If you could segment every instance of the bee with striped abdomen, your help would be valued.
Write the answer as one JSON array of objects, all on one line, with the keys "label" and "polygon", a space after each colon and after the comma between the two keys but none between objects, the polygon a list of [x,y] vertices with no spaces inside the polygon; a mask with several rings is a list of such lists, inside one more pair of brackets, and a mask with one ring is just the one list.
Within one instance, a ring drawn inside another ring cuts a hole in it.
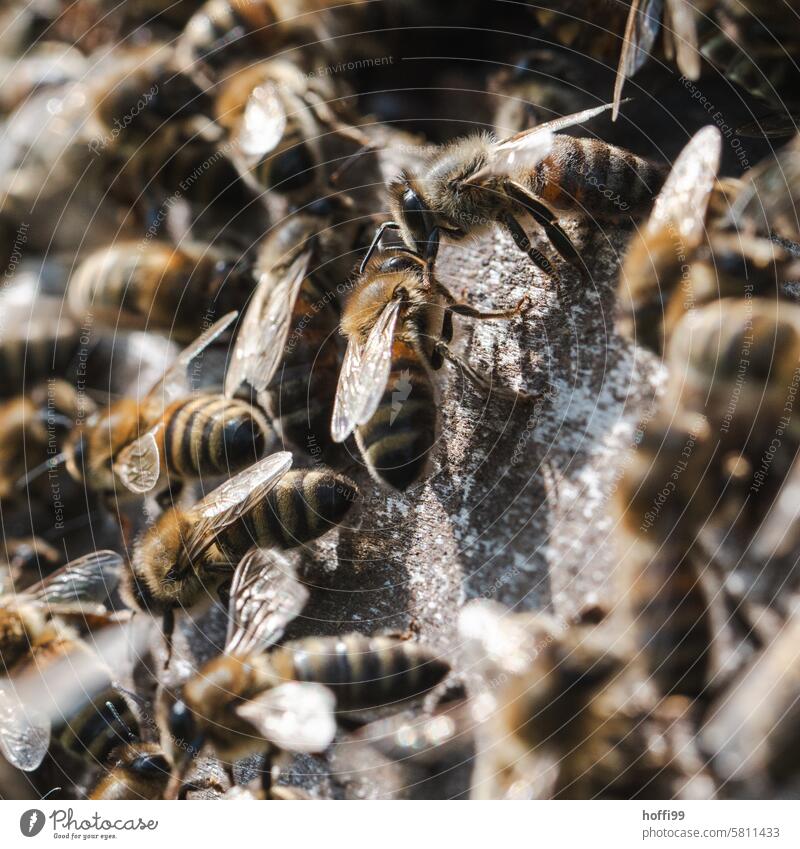
[{"label": "bee with striped abdomen", "polygon": [[558,213],[573,215],[584,213],[601,222],[639,216],[647,211],[665,176],[661,166],[599,140],[556,135],[557,131],[586,122],[610,108],[602,106],[548,122],[499,142],[485,135],[474,135],[445,145],[418,173],[404,172],[388,186],[394,220],[381,226],[399,229],[407,246],[421,255],[440,234],[457,240],[500,224],[512,237],[515,243],[545,274],[558,278],[550,260],[532,244],[518,218],[523,215],[532,217],[561,256],[584,273],[586,268],[577,249],[558,222]]},{"label": "bee with striped abdomen", "polygon": [[173,754],[175,769],[171,795],[176,796],[190,761],[207,743],[231,771],[235,760],[253,752],[266,751],[268,762],[264,768],[263,781],[265,790],[271,790],[272,756],[285,751],[316,752],[324,750],[333,739],[336,727],[333,715],[334,699],[330,692],[318,684],[279,681],[269,665],[266,650],[280,638],[286,625],[301,612],[309,594],[295,576],[292,565],[279,555],[256,548],[248,552],[237,567],[230,593],[230,616],[225,646],[221,655],[205,664],[181,689],[178,697],[168,708],[163,718],[165,738],[179,744]]},{"label": "bee with striped abdomen", "polygon": [[254,285],[252,275],[230,256],[209,245],[185,244],[178,247],[166,242],[152,241],[143,250],[140,243],[123,241],[93,253],[79,265],[68,284],[68,302],[73,315],[80,317],[90,313],[99,321],[114,329],[123,328],[163,332],[180,343],[189,343],[203,331],[203,317],[213,311],[223,315],[238,307],[250,294]]},{"label": "bee with striped abdomen", "polygon": [[[460,314],[477,320],[513,317],[521,312],[524,301],[512,310],[483,313],[465,304],[460,304],[433,275],[429,261],[409,251],[394,249],[375,253],[370,249],[342,314],[341,332],[349,339],[336,393],[331,432],[334,441],[343,442],[353,432],[371,475],[402,492],[427,472],[429,455],[436,438],[438,417],[432,371],[440,370],[445,358],[460,365],[468,376],[483,387],[488,383],[447,347],[453,336],[453,314]],[[405,398],[398,410],[396,396],[399,387]]]},{"label": "bee with striped abdomen", "polygon": [[[122,558],[113,551],[97,551],[73,561],[40,582],[14,595],[6,595],[0,601],[0,651],[7,674],[15,680],[28,672],[49,667],[71,652],[92,663],[93,654],[75,630],[61,619],[73,618],[80,623],[90,617],[108,617],[108,599],[114,593],[122,572]],[[0,749],[8,761],[24,771],[32,771],[40,765],[50,745],[51,737],[51,719],[37,718],[33,708],[29,713],[16,700],[14,692],[0,678]],[[74,730],[85,725],[75,721],[87,705],[82,698],[78,707],[61,721],[65,735],[62,746],[80,756],[80,746],[70,744],[69,740],[83,740]],[[89,735],[84,742],[95,744],[94,735]]]},{"label": "bee with striped abdomen", "polygon": [[371,148],[371,140],[354,126],[355,115],[345,108],[342,88],[326,77],[312,79],[292,64],[281,60],[272,60],[242,69],[225,83],[215,103],[218,121],[227,131],[233,142],[231,157],[243,178],[251,183],[258,192],[274,192],[290,198],[294,205],[323,196],[333,174],[332,169],[342,157]]},{"label": "bee with striped abdomen", "polygon": [[167,483],[173,490],[185,480],[218,475],[243,468],[259,458],[266,447],[269,427],[261,412],[245,402],[207,393],[191,395],[189,368],[209,345],[224,332],[236,317],[235,311],[219,320],[179,355],[176,361],[143,399],[122,398],[92,416],[75,432],[66,450],[67,469],[76,480],[85,482],[93,489],[107,493],[114,492],[117,480],[134,493],[150,492],[160,483]]},{"label": "bee with striped abdomen", "polygon": [[330,426],[340,359],[338,340],[339,306],[337,288],[352,264],[352,252],[357,236],[349,222],[341,222],[334,214],[320,216],[301,212],[290,217],[267,236],[254,264],[259,283],[245,314],[234,344],[225,379],[225,393],[231,398],[245,383],[255,392],[260,406],[266,410],[279,435],[311,455],[326,457],[331,447]]},{"label": "bee with striped abdomen", "polygon": [[137,541],[123,590],[129,603],[137,609],[170,617],[176,608],[192,608],[211,596],[232,573],[235,566],[252,546],[283,550],[308,543],[340,524],[357,498],[356,486],[345,477],[326,470],[291,470],[291,454],[283,452],[267,457],[224,483],[188,510],[176,507],[167,510]]}]

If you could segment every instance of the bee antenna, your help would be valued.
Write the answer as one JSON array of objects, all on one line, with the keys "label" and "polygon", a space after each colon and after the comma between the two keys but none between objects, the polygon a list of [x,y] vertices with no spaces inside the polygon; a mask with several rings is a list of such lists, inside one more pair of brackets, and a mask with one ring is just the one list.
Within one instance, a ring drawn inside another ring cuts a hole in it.
[{"label": "bee antenna", "polygon": [[40,797],[40,800],[44,800],[54,793],[62,789],[59,785],[58,787],[51,788],[49,791]]},{"label": "bee antenna", "polygon": [[64,463],[67,459],[68,455],[63,452],[53,457],[49,458],[44,462],[35,467],[16,481],[15,486],[18,489],[22,489],[29,485],[34,480],[40,476],[45,472],[56,468]]},{"label": "bee antenna", "polygon": [[111,701],[106,701],[105,705],[114,718],[114,719],[122,728],[126,733],[131,743],[134,743],[138,741],[138,737],[134,733],[125,721],[124,721],[114,705]]},{"label": "bee antenna", "polygon": [[397,222],[391,221],[380,223],[375,233],[371,244],[359,268],[359,274],[363,274],[365,268],[372,256],[379,246],[380,242],[385,231],[389,229],[394,230],[399,230],[400,226]]}]

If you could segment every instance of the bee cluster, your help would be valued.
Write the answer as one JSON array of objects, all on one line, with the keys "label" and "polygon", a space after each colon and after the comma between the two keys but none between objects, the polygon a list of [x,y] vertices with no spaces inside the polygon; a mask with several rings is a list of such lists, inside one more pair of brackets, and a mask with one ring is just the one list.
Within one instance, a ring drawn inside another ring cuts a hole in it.
[{"label": "bee cluster", "polygon": [[[0,299],[0,493],[4,546],[0,591],[0,796],[110,799],[423,797],[524,798],[703,798],[796,793],[800,659],[797,654],[797,393],[800,386],[800,237],[794,202],[800,159],[792,103],[797,91],[787,4],[751,2],[604,2],[603,30],[582,19],[583,3],[510,4],[466,0],[456,14],[424,2],[292,0],[33,0],[4,11],[0,233],[5,273]],[[441,37],[458,30],[474,63],[441,62]]]}]

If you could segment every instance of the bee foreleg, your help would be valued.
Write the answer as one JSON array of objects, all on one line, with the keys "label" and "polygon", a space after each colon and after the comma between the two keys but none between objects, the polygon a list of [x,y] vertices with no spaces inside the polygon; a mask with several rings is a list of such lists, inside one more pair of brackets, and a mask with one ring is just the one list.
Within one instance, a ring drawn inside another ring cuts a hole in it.
[{"label": "bee foreleg", "polygon": [[547,205],[537,198],[525,187],[511,180],[506,180],[504,186],[506,192],[510,198],[523,207],[528,214],[544,229],[546,235],[561,256],[585,275],[589,272],[579,252],[559,223],[555,214]]},{"label": "bee foreleg", "polygon": [[498,221],[505,227],[520,250],[527,254],[534,264],[555,281],[559,293],[561,288],[560,278],[549,259],[540,251],[533,246],[524,230],[517,220],[511,214],[502,214]]},{"label": "bee foreleg", "polygon": [[528,393],[522,390],[515,390],[508,387],[497,386],[492,380],[479,373],[468,363],[452,351],[446,343],[440,340],[434,347],[434,354],[440,357],[461,369],[466,376],[478,387],[488,394],[493,394],[507,399],[533,402],[538,400],[541,396]]}]

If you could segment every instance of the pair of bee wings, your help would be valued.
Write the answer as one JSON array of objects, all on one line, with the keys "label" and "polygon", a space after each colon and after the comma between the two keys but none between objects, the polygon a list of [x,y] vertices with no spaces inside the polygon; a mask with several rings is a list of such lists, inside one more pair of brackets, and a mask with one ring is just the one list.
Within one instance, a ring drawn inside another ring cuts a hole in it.
[{"label": "pair of bee wings", "polygon": [[190,564],[214,543],[216,534],[235,523],[257,504],[263,500],[292,466],[292,455],[288,452],[278,452],[259,461],[220,485],[191,509],[192,527],[184,543],[185,557]]},{"label": "pair of bee wings", "polygon": [[70,562],[40,582],[16,595],[17,603],[32,603],[45,606],[51,614],[88,613],[101,615],[107,612],[106,602],[118,586],[122,574],[123,558],[112,550],[101,550],[86,555]]},{"label": "pair of bee wings", "polygon": [[313,240],[309,239],[288,263],[282,263],[264,272],[261,277],[245,314],[236,338],[225,378],[224,392],[231,398],[243,383],[248,382],[257,393],[263,392],[268,386],[284,357],[286,343],[290,332],[293,312],[302,284],[308,273],[313,252]]},{"label": "pair of bee wings", "polygon": [[[224,333],[237,317],[238,313],[234,311],[224,316],[209,328],[179,354],[175,361],[156,384],[150,390],[141,403],[147,409],[150,420],[159,419],[170,404],[188,395],[191,391],[189,380],[189,367],[205,349]],[[139,494],[148,492],[155,487],[161,474],[161,452],[159,446],[159,437],[164,422],[158,421],[142,435],[119,453],[114,463],[114,472],[129,490]]]},{"label": "pair of bee wings", "polygon": [[682,74],[693,80],[698,78],[701,70],[697,30],[697,12],[688,0],[631,0],[614,89],[612,120],[616,120],[618,113],[625,81],[639,70],[650,55],[663,22],[665,52],[668,58],[674,57]]},{"label": "pair of bee wings", "polygon": [[666,231],[672,235],[678,247],[685,253],[699,246],[705,236],[707,211],[717,180],[722,148],[721,134],[717,128],[709,125],[698,131],[679,154],[656,199],[650,216],[645,226],[644,237],[654,237]]},{"label": "pair of bee wings", "polygon": [[0,678],[0,752],[10,764],[23,771],[30,772],[40,767],[49,747],[52,722],[74,715],[80,708],[111,684],[112,670],[124,668],[144,647],[148,637],[148,630],[143,623],[127,623],[104,630],[94,637],[90,646],[80,642],[67,654],[41,668],[35,662],[14,678]]},{"label": "pair of bee wings", "polygon": [[[298,616],[308,600],[308,591],[298,580],[291,562],[276,553],[254,548],[249,551],[238,565],[231,588],[228,630],[225,649],[225,654],[243,657],[264,651],[280,639],[288,623]],[[253,725],[263,737],[282,749],[299,752],[319,752],[328,747],[335,736],[336,726],[334,715],[335,699],[331,691],[322,685],[304,682],[288,682],[268,690],[236,708],[238,714]]]}]

